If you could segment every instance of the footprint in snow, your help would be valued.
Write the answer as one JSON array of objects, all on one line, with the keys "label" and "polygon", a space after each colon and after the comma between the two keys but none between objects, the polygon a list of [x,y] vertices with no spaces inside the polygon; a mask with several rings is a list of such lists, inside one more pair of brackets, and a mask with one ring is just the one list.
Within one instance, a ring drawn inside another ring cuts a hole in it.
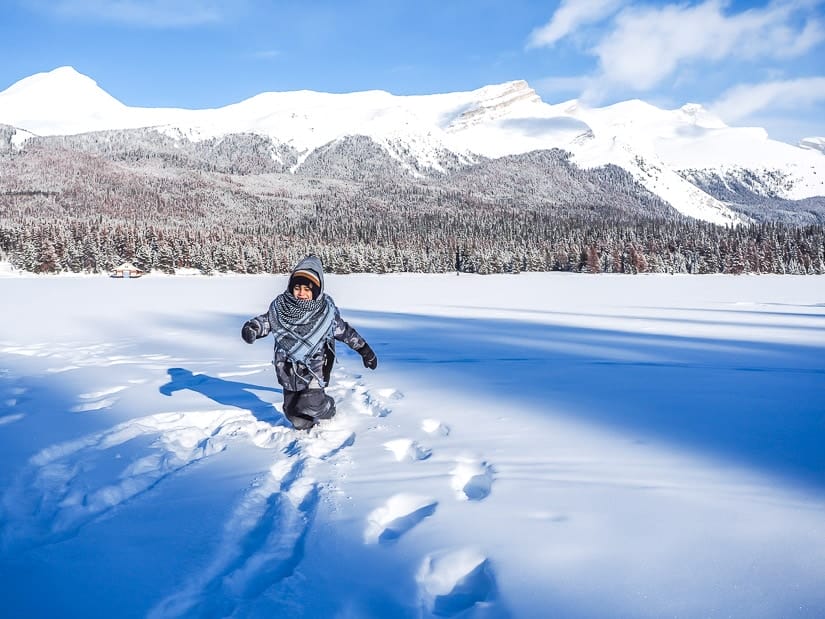
[{"label": "footprint in snow", "polygon": [[376,393],[366,390],[363,394],[364,405],[367,412],[374,417],[386,417],[393,411],[387,404],[383,397],[380,396]]},{"label": "footprint in snow", "polygon": [[393,388],[385,388],[376,390],[376,394],[385,400],[389,400],[396,401],[400,400],[404,398],[404,394],[400,391]]},{"label": "footprint in snow", "polygon": [[493,571],[488,559],[477,550],[468,548],[442,551],[426,556],[419,569],[416,577],[421,604],[426,612],[439,616],[455,616],[475,606],[490,605],[495,596],[496,585]]},{"label": "footprint in snow", "polygon": [[401,493],[389,498],[385,504],[371,512],[367,518],[368,523],[365,532],[365,542],[370,543],[376,543],[384,544],[396,541],[423,520],[435,512],[437,505],[437,501],[431,498],[411,494]]},{"label": "footprint in snow", "polygon": [[361,414],[379,418],[387,416],[393,412],[389,402],[402,399],[404,394],[394,389],[382,389],[374,390],[368,389],[362,380],[360,380],[360,375],[349,375],[337,371],[331,386],[327,391],[334,397],[340,408],[346,408]]},{"label": "footprint in snow", "polygon": [[463,500],[478,501],[485,499],[491,493],[494,470],[492,466],[484,461],[479,461],[472,458],[460,458],[451,472],[453,488],[456,492],[458,498]]},{"label": "footprint in snow", "polygon": [[409,460],[418,461],[428,459],[432,454],[432,450],[422,446],[417,442],[410,439],[402,438],[389,441],[384,443],[384,447],[392,453],[397,461]]},{"label": "footprint in snow", "polygon": [[428,434],[435,435],[448,436],[450,433],[450,428],[446,425],[435,419],[424,419],[421,424],[422,430]]},{"label": "footprint in snow", "polygon": [[303,446],[303,451],[307,456],[321,460],[327,460],[345,448],[351,446],[355,443],[356,434],[347,428],[326,427],[323,423],[310,430],[307,436],[308,439]]}]

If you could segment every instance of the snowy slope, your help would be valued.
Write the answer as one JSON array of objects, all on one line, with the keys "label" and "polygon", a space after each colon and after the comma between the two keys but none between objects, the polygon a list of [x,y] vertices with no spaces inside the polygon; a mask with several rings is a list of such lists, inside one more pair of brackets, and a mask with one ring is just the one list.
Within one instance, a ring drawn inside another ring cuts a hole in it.
[{"label": "snowy slope", "polygon": [[[788,199],[799,199],[825,195],[825,161],[815,153],[781,142],[769,139],[765,129],[728,127],[716,115],[697,104],[688,104],[676,110],[662,110],[644,102],[633,100],[598,109],[589,109],[572,102],[566,107],[570,114],[588,123],[598,137],[614,139],[624,144],[632,145],[635,152],[668,171],[689,170],[700,170],[723,177],[729,173],[745,170],[769,178],[779,172],[785,183],[774,188],[779,196]],[[718,203],[714,201],[701,204],[705,208],[718,208]],[[666,199],[666,193],[660,189],[654,191]]]},{"label": "snowy slope", "polygon": [[340,413],[310,435],[286,428],[271,364],[271,339],[248,346],[239,338],[239,326],[284,287],[284,277],[172,278],[152,275],[132,281],[97,277],[4,277],[0,310],[0,588],[4,617],[279,617],[384,619],[486,619],[724,617],[739,619],[818,618],[825,614],[825,467],[822,382],[825,339],[820,277],[628,277],[532,274],[516,276],[330,276],[326,283],[346,318],[368,339],[380,358],[377,371],[366,371],[347,347],[340,348],[331,389]]},{"label": "snowy slope", "polygon": [[[702,107],[691,104],[676,110],[663,110],[635,99],[603,108],[589,108],[574,100],[554,105],[544,103],[525,81],[515,81],[464,92],[419,96],[397,96],[381,91],[334,94],[307,91],[262,93],[244,101],[216,109],[196,110],[128,107],[112,98],[89,78],[68,67],[28,77],[0,93],[0,122],[43,135],[153,126],[167,134],[197,140],[244,132],[258,133],[297,150],[303,160],[314,150],[345,136],[366,135],[382,146],[412,172],[417,167],[439,169],[440,153],[453,152],[460,161],[473,162],[478,156],[497,157],[556,147],[573,152],[575,162],[584,167],[613,163],[629,171],[638,181],[686,215],[720,223],[735,223],[741,219],[718,201],[698,189],[676,172],[687,168],[725,171],[746,168],[759,172],[780,170],[786,181],[779,189],[782,197],[794,199],[825,194],[825,161],[817,152],[769,140],[762,129],[730,128]],[[410,156],[418,166],[407,163]]]},{"label": "snowy slope", "polygon": [[799,146],[802,148],[810,149],[825,153],[825,137],[808,137],[801,140]]},{"label": "snowy slope", "polygon": [[10,126],[0,124],[0,150],[15,150],[21,148],[26,142],[32,138],[37,137],[36,135],[28,131]]}]

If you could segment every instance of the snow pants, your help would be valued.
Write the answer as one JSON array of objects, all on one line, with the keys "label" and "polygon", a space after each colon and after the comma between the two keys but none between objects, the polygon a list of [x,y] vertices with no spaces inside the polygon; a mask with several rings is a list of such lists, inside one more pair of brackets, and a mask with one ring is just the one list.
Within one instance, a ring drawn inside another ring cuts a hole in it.
[{"label": "snow pants", "polygon": [[332,397],[325,394],[324,388],[310,388],[300,391],[283,390],[283,413],[296,429],[311,429],[318,421],[333,417],[336,411],[335,403]]}]

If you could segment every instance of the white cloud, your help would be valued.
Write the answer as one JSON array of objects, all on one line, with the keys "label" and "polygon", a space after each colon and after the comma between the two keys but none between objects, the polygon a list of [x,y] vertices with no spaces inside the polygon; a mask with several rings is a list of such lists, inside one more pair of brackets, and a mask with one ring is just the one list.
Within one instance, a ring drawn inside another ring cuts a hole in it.
[{"label": "white cloud", "polygon": [[563,0],[550,22],[532,32],[528,41],[529,47],[552,46],[564,38],[580,32],[595,43],[586,51],[598,60],[599,68],[593,77],[600,83],[591,85],[589,92],[606,92],[616,87],[640,91],[650,90],[678,72],[692,66],[721,65],[732,60],[753,62],[768,60],[782,62],[805,55],[825,40],[825,26],[819,8],[824,0],[774,0],[763,6],[736,11],[729,0],[703,0],[696,2],[642,4],[636,0]]},{"label": "white cloud", "polygon": [[793,35],[793,39],[792,44],[787,48],[788,55],[792,57],[802,55],[825,39],[825,30],[822,23],[818,21],[809,21],[805,26],[801,32]]},{"label": "white cloud", "polygon": [[627,0],[562,0],[561,4],[547,24],[540,28],[535,29],[531,34],[528,43],[529,47],[551,46],[581,26],[600,22],[607,18],[617,10]]},{"label": "white cloud", "polygon": [[83,18],[117,22],[135,25],[161,28],[194,26],[222,21],[233,5],[225,0],[37,0],[31,4],[34,8],[64,17]]},{"label": "white cloud", "polygon": [[[737,122],[765,111],[798,111],[825,102],[825,77],[810,77],[790,80],[781,80],[755,84],[742,84],[729,89],[715,102],[708,106],[727,122]],[[819,132],[825,132],[825,122],[824,120]]]},{"label": "white cloud", "polygon": [[701,4],[630,8],[623,11],[616,17],[613,30],[601,39],[592,51],[599,59],[602,74],[608,81],[640,90],[650,89],[675,72],[682,64],[700,60],[717,62],[731,58],[753,60],[764,58],[786,59],[804,54],[824,40],[825,33],[819,20],[814,17],[807,18],[802,25],[797,25],[800,11],[809,7],[809,3],[776,2],[760,9],[752,9],[729,15],[725,13],[727,3],[720,0],[707,0]]}]

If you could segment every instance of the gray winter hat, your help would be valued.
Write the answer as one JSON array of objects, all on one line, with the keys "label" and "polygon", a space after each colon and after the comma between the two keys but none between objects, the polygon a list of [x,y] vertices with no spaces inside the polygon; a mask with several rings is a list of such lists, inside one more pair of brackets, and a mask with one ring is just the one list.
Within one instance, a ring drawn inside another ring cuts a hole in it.
[{"label": "gray winter hat", "polygon": [[313,299],[318,299],[324,293],[324,280],[323,267],[320,258],[314,255],[309,255],[297,263],[290,276],[287,291],[291,292],[295,284],[306,284],[313,290]]}]

